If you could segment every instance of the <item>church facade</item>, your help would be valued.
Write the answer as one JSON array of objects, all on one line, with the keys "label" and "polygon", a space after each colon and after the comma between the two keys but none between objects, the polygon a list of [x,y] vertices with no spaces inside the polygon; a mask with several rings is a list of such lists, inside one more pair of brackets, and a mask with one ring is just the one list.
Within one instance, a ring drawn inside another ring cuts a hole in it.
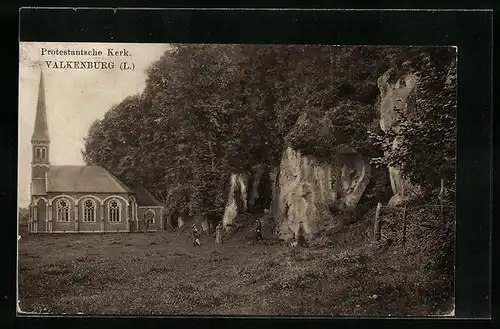
[{"label": "church facade", "polygon": [[50,141],[47,120],[43,72],[41,73],[34,129],[31,141],[32,151],[31,197],[29,227],[29,233],[90,233],[159,231],[164,229],[162,204],[143,187],[132,188],[126,185],[104,168],[99,166],[79,166],[71,165],[55,166],[50,164]]}]

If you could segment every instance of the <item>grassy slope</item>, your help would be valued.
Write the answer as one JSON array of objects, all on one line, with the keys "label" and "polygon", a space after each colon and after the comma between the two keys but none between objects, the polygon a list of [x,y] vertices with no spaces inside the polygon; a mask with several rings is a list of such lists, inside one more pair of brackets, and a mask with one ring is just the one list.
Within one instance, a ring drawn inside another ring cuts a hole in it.
[{"label": "grassy slope", "polygon": [[194,247],[185,231],[144,234],[66,235],[25,235],[19,243],[19,282],[21,309],[27,312],[145,314],[177,314],[181,313],[214,314],[298,315],[422,315],[449,312],[451,302],[440,297],[440,292],[423,277],[416,262],[409,261],[399,249],[386,244],[370,245],[371,221],[364,221],[350,226],[333,236],[333,243],[331,247],[299,248],[293,249],[283,244],[249,242],[243,233],[227,239],[223,245],[215,245],[212,237],[203,236],[201,247]]}]

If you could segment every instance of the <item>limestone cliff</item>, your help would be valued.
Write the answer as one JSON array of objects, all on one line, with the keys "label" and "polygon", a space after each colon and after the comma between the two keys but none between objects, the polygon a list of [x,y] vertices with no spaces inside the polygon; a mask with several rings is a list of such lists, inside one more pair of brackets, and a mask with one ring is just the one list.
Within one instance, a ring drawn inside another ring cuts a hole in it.
[{"label": "limestone cliff", "polygon": [[[416,110],[415,102],[417,81],[418,77],[414,74],[410,73],[405,74],[394,81],[390,80],[394,74],[393,70],[388,70],[378,79],[377,84],[380,91],[380,102],[379,106],[380,118],[380,126],[383,131],[387,132],[391,129],[398,130],[400,126],[398,111],[407,112]],[[412,199],[420,193],[420,188],[412,184],[402,176],[399,169],[394,167],[389,166],[388,168],[393,195],[388,204],[393,206],[397,205],[406,200]],[[392,143],[393,150],[397,146],[400,141],[396,137]]]},{"label": "limestone cliff", "polygon": [[341,225],[340,221],[335,219],[332,213],[333,208],[348,209],[354,208],[362,195],[370,178],[370,167],[367,160],[351,149],[339,154],[337,162],[333,164],[321,161],[311,156],[305,156],[289,147],[283,153],[279,169],[278,187],[273,202],[275,206],[275,217],[277,221],[277,234],[280,238],[287,239],[299,238],[302,233],[305,240],[310,240],[324,228]]},{"label": "limestone cliff", "polygon": [[223,226],[227,228],[232,225],[237,215],[246,212],[259,212],[270,208],[272,196],[275,190],[276,170],[269,170],[266,166],[258,164],[252,167],[249,172],[237,173],[233,173],[230,178],[229,192],[223,217]]},{"label": "limestone cliff", "polygon": [[248,205],[247,201],[248,193],[247,195],[249,175],[246,173],[233,173],[230,178],[230,184],[228,197],[223,217],[223,227],[226,229],[232,225],[234,220],[239,213],[246,211]]},{"label": "limestone cliff", "polygon": [[269,178],[271,186],[271,197],[270,212],[276,215],[278,207],[278,202],[279,182],[279,169],[280,168],[276,167],[271,170],[269,174]]},{"label": "limestone cliff", "polygon": [[370,180],[371,174],[371,168],[368,160],[352,149],[349,149],[343,152],[338,152],[337,156],[340,167],[340,178],[338,182],[337,190],[339,191],[339,204],[341,208],[352,210],[356,207]]}]

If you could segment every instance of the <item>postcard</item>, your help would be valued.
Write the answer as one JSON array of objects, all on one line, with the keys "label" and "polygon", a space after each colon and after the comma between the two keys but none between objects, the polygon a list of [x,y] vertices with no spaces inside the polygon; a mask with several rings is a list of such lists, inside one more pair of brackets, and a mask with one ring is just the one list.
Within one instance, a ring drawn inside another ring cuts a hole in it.
[{"label": "postcard", "polygon": [[457,69],[458,48],[350,45],[20,42],[19,119],[19,160],[18,315],[193,315],[324,316],[427,316],[454,315],[454,290]]}]

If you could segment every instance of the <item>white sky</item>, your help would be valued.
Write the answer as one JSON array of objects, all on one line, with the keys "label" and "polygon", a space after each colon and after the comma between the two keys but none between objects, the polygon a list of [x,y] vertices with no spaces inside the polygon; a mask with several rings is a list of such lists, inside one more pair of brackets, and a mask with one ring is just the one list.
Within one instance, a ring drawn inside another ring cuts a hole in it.
[{"label": "white sky", "polygon": [[[91,124],[95,119],[102,118],[106,111],[129,95],[140,93],[145,85],[146,69],[168,49],[168,45],[162,44],[50,43],[20,42],[19,142],[18,151],[18,198],[20,206],[27,206],[30,200],[31,154],[31,136],[33,132],[40,74],[40,67],[36,64],[41,61],[43,65],[49,135],[51,140],[50,151],[50,160],[52,165],[84,164],[80,152],[83,148],[83,140]],[[64,60],[115,60],[115,69],[109,70],[50,69],[43,63],[47,61]],[[87,56],[42,56],[40,50],[43,47],[50,49],[101,49],[104,57],[99,58]],[[135,64],[135,71],[121,71],[118,66],[121,61],[120,57],[110,58],[106,56],[108,47],[118,49],[126,48],[131,54],[126,60]]]}]

